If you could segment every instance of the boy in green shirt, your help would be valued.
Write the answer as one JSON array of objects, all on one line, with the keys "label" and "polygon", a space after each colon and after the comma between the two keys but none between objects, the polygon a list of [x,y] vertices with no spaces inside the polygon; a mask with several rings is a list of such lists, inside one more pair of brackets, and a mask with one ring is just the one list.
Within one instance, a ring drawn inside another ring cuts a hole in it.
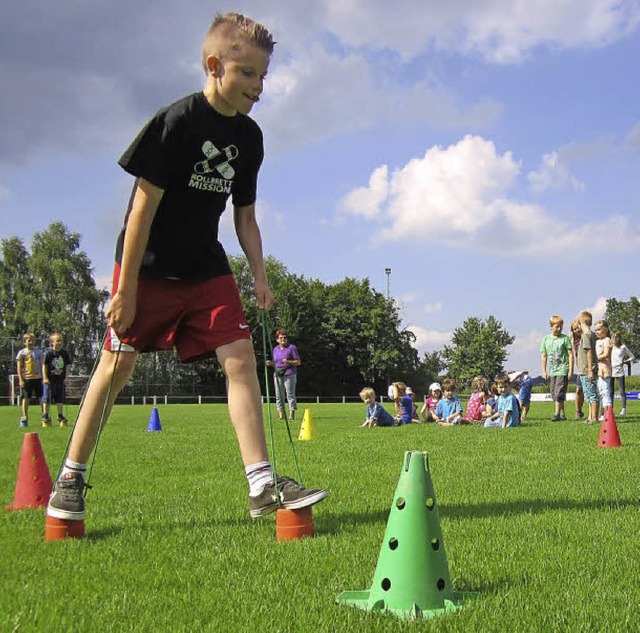
[{"label": "boy in green shirt", "polygon": [[[573,375],[573,367],[574,357],[571,339],[562,332],[564,322],[561,316],[552,315],[549,320],[551,334],[545,336],[540,345],[542,374],[543,379],[550,379],[550,393],[555,405],[555,412],[552,421],[561,421],[566,420],[564,408],[569,377]],[[547,364],[549,364],[549,372],[547,372]]]}]

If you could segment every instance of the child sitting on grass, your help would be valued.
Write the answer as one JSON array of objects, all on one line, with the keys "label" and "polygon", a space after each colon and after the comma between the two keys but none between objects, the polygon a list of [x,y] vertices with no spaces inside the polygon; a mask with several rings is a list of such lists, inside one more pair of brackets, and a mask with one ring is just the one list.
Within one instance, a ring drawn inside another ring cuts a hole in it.
[{"label": "child sitting on grass", "polygon": [[386,427],[394,426],[396,422],[393,416],[383,408],[380,403],[376,401],[376,395],[374,390],[370,387],[364,387],[359,394],[363,402],[367,405],[366,410],[366,420],[360,425],[362,429],[365,427],[371,428],[375,426]]},{"label": "child sitting on grass", "polygon": [[410,397],[412,401],[412,407],[411,422],[414,423],[421,424],[422,421],[418,414],[417,407],[414,401],[415,394],[411,387],[407,386],[406,391],[406,395]]},{"label": "child sitting on grass", "polygon": [[483,413],[485,412],[486,408],[485,404],[487,399],[488,385],[488,381],[484,378],[480,376],[476,376],[471,383],[472,388],[472,392],[467,403],[467,407],[465,412],[464,419],[469,423],[479,422],[483,420]]},{"label": "child sitting on grass", "polygon": [[410,424],[413,419],[413,400],[411,396],[407,394],[407,387],[405,383],[401,382],[396,382],[392,383],[395,406],[397,424]]},{"label": "child sitting on grass", "polygon": [[491,385],[488,396],[485,406],[485,410],[483,413],[483,419],[485,421],[496,413],[497,413],[498,399],[498,388],[495,382]]},{"label": "child sitting on grass", "polygon": [[511,386],[508,374],[502,373],[496,376],[495,381],[499,395],[498,400],[498,411],[487,419],[484,425],[485,427],[504,428],[519,426],[520,420],[520,404],[515,396],[511,391]]},{"label": "child sitting on grass", "polygon": [[432,421],[438,421],[435,414],[437,406],[442,397],[442,389],[440,383],[434,382],[429,387],[429,395],[425,397],[423,405],[420,412],[420,416],[427,422]]},{"label": "child sitting on grass", "polygon": [[436,409],[436,424],[439,426],[450,426],[459,424],[468,423],[462,417],[462,407],[459,399],[454,394],[456,390],[456,381],[452,378],[448,378],[443,381],[443,388],[444,396],[439,402]]}]

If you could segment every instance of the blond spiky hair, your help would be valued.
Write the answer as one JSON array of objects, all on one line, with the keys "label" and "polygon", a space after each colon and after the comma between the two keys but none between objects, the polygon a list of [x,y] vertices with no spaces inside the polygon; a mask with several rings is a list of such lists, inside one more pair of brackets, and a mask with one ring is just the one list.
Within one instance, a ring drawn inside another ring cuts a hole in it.
[{"label": "blond spiky hair", "polygon": [[271,55],[276,44],[271,34],[264,26],[241,14],[231,12],[223,15],[217,14],[208,31],[203,44],[202,53],[202,64],[206,74],[208,70],[206,60],[211,55],[216,55],[223,58],[232,56],[239,51],[240,47],[239,37],[244,39]]}]

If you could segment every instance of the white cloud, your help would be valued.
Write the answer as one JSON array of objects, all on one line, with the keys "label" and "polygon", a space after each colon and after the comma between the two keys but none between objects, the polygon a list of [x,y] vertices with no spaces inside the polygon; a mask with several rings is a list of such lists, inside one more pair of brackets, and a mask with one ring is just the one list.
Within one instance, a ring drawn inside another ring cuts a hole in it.
[{"label": "white cloud", "polygon": [[535,193],[540,193],[551,189],[560,190],[570,188],[579,191],[584,190],[584,184],[571,174],[568,167],[560,158],[558,152],[553,152],[543,156],[541,165],[538,171],[532,171],[527,176],[531,189]]},{"label": "white cloud", "polygon": [[607,303],[607,298],[603,297],[599,297],[595,302],[593,306],[584,308],[592,314],[594,325],[596,321],[603,319],[606,311]]},{"label": "white cloud", "polygon": [[417,325],[411,325],[406,329],[412,332],[416,336],[416,340],[414,344],[415,348],[421,353],[429,351],[441,350],[443,346],[451,342],[452,332],[444,332],[433,330],[429,330]]},{"label": "white cloud", "polygon": [[432,314],[441,312],[443,308],[443,304],[440,301],[433,303],[428,303],[424,305],[423,310],[426,314]]},{"label": "white cloud", "polygon": [[389,192],[388,173],[388,167],[385,165],[377,168],[373,171],[369,180],[368,187],[360,187],[348,193],[340,202],[340,208],[355,215],[360,215],[368,219],[373,219],[379,216],[382,204],[386,201]]},{"label": "white cloud", "polygon": [[396,51],[405,60],[414,58],[429,49],[465,54],[476,54],[492,62],[503,63],[517,62],[538,46],[543,45],[565,48],[602,46],[624,37],[636,29],[640,20],[640,7],[636,0],[531,0],[525,3],[506,0],[451,0],[445,3],[435,0],[397,0],[393,6],[393,17],[381,18],[389,12],[389,4],[383,0],[369,0],[364,11],[362,3],[352,0],[328,0],[328,25],[345,43],[357,47]]},{"label": "white cloud", "polygon": [[[478,136],[467,135],[457,143],[444,148],[437,146],[428,149],[423,157],[413,159],[390,173],[387,167],[374,170],[368,186],[347,193],[339,203],[338,208],[352,214],[374,219],[384,227],[373,233],[372,244],[400,241],[408,237],[480,251],[511,253],[545,258],[550,252],[562,252],[569,257],[579,258],[585,243],[592,242],[592,252],[609,250],[611,243],[616,242],[619,252],[640,249],[640,221],[621,215],[612,215],[592,223],[576,226],[551,216],[540,205],[510,199],[510,191],[516,186],[521,164],[508,152],[499,155],[493,143]],[[607,234],[608,240],[594,241],[593,235]],[[496,250],[496,238],[500,235],[500,248]]]},{"label": "white cloud", "polygon": [[456,94],[446,88],[420,81],[408,88],[397,84],[387,71],[375,67],[370,59],[356,53],[344,53],[340,55],[328,52],[321,45],[315,45],[271,67],[266,83],[264,101],[254,115],[263,128],[269,150],[275,152],[289,151],[314,142],[320,142],[337,136],[372,127],[374,124],[421,121],[440,127],[485,129],[502,113],[502,105],[488,99],[462,104]]},{"label": "white cloud", "polygon": [[521,336],[516,336],[514,343],[509,346],[507,360],[505,365],[509,371],[529,371],[532,376],[540,374],[540,362],[531,366],[530,359],[540,359],[540,343],[546,333],[537,329],[533,329]]}]

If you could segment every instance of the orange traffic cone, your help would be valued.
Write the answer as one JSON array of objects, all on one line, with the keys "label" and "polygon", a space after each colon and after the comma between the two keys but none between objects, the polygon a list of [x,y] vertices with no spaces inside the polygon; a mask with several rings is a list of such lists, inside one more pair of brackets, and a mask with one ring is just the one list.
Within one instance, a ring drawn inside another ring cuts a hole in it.
[{"label": "orange traffic cone", "polygon": [[622,446],[612,405],[604,408],[603,417],[598,444],[599,447],[622,447]]},{"label": "orange traffic cone", "polygon": [[281,508],[276,511],[276,539],[279,541],[300,539],[307,536],[315,536],[315,531],[311,506],[296,510],[290,510]]},{"label": "orange traffic cone", "polygon": [[52,480],[37,433],[25,433],[23,441],[13,504],[6,506],[6,510],[17,510],[31,508],[40,508],[47,504],[52,488]]}]

